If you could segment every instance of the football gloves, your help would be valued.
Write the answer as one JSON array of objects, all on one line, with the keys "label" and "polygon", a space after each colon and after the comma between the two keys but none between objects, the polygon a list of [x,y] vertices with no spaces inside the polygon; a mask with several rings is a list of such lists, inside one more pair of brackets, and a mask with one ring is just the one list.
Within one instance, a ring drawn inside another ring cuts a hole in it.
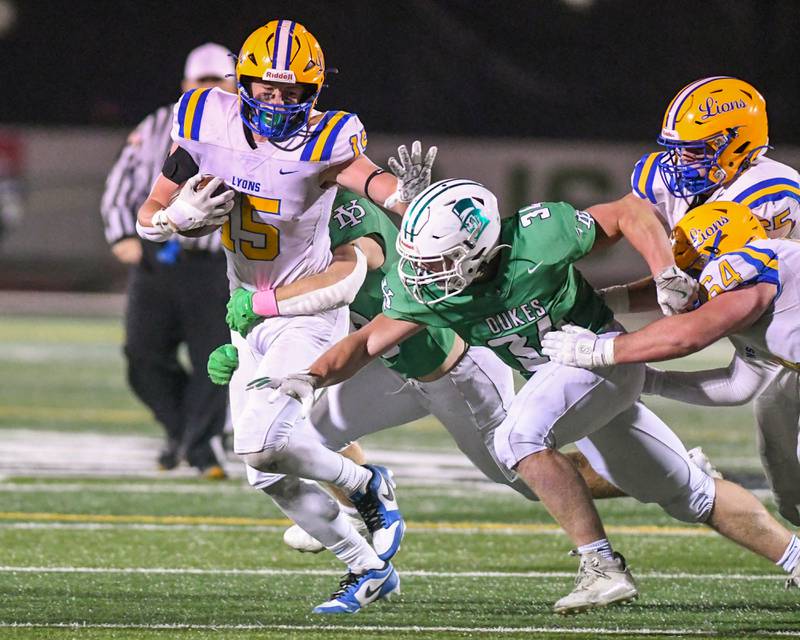
[{"label": "football gloves", "polygon": [[383,204],[384,208],[390,209],[399,203],[408,203],[430,185],[432,167],[438,150],[436,146],[430,147],[423,161],[421,143],[414,140],[410,155],[405,145],[398,146],[399,161],[392,156],[388,161],[388,166],[397,179],[397,185],[396,189]]},{"label": "football gloves", "polygon": [[283,377],[270,377],[256,378],[248,383],[247,390],[273,389],[267,397],[267,402],[274,402],[279,399],[281,395],[287,395],[302,403],[302,417],[308,417],[312,408],[317,382],[317,377],[307,372],[300,372]]},{"label": "football gloves", "polygon": [[694,279],[674,265],[667,268],[654,278],[657,292],[657,300],[662,312],[666,316],[676,315],[691,309],[698,298],[699,284]]},{"label": "football gloves", "polygon": [[568,366],[590,369],[614,365],[614,338],[600,338],[590,330],[572,325],[564,325],[562,329],[547,332],[542,339],[542,353],[550,358],[550,360]]},{"label": "football gloves", "polygon": [[230,188],[218,195],[214,195],[215,190],[223,183],[222,179],[217,177],[213,178],[202,188],[196,189],[204,176],[199,173],[188,179],[181,189],[177,198],[166,208],[156,212],[151,221],[152,225],[165,231],[169,229],[173,231],[185,231],[209,225],[217,225],[222,224],[233,207],[235,194]]},{"label": "football gloves", "polygon": [[264,318],[253,310],[253,299],[254,293],[243,288],[239,287],[233,291],[227,304],[226,322],[231,330],[236,332],[245,337],[250,330]]},{"label": "football gloves", "polygon": [[221,385],[225,385],[229,384],[231,378],[239,363],[237,348],[232,344],[225,344],[216,348],[209,356],[207,366],[208,376],[214,384]]}]

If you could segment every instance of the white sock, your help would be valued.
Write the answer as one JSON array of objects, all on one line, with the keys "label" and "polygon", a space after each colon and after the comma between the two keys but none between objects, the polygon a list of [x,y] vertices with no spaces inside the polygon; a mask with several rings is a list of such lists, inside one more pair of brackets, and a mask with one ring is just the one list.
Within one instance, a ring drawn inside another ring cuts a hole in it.
[{"label": "white sock", "polygon": [[348,496],[357,491],[364,491],[373,474],[370,470],[335,452],[328,449],[318,441],[301,433],[292,433],[284,450],[279,472],[307,479],[327,482],[341,488]]},{"label": "white sock", "polygon": [[775,564],[783,568],[786,572],[791,574],[797,567],[800,562],[800,541],[796,535],[793,535],[782,557]]},{"label": "white sock", "polygon": [[578,547],[578,552],[582,555],[591,552],[597,552],[602,557],[609,560],[613,559],[613,550],[607,538],[603,538],[586,545],[582,545]]},{"label": "white sock", "polygon": [[365,492],[368,484],[372,477],[372,471],[365,467],[357,464],[344,456],[340,456],[342,460],[341,470],[338,476],[332,483],[345,491],[347,495],[351,495],[356,492]]},{"label": "white sock", "polygon": [[[352,572],[358,574],[370,569],[377,569],[383,567],[384,563],[377,555],[374,550],[358,532],[348,523],[350,530],[341,541],[333,545],[327,547],[336,557],[347,565]],[[340,518],[346,520],[342,514]]]}]

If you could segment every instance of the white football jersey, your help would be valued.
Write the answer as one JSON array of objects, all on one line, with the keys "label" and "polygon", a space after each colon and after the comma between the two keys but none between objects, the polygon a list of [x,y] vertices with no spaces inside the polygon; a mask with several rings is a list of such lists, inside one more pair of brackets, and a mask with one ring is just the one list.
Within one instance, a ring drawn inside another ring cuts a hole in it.
[{"label": "white football jersey", "polygon": [[738,353],[746,359],[758,358],[780,363],[795,369],[800,368],[800,276],[800,241],[788,239],[762,239],[753,241],[737,251],[726,253],[710,261],[701,274],[700,281],[707,291],[710,298],[738,287],[761,282],[767,282],[777,285],[777,293],[772,305],[755,324],[730,337]]},{"label": "white football jersey", "polygon": [[[793,168],[762,156],[729,183],[714,190],[705,202],[732,201],[745,204],[761,221],[770,238],[800,237],[800,174]],[[669,192],[656,163],[665,152],[645,154],[636,164],[631,179],[633,193],[653,204],[662,220],[672,229],[693,205],[693,200],[676,197]]]},{"label": "white football jersey", "polygon": [[174,108],[172,139],[190,154],[202,173],[220,177],[241,195],[222,231],[222,239],[228,261],[228,273],[231,289],[241,286],[251,290],[273,288],[326,270],[331,260],[328,224],[336,187],[320,187],[320,174],[329,167],[348,161],[363,153],[367,140],[363,126],[356,115],[341,111],[313,112],[308,125],[293,137],[279,143],[254,143],[241,120],[237,95],[215,88],[192,90],[183,95]]}]

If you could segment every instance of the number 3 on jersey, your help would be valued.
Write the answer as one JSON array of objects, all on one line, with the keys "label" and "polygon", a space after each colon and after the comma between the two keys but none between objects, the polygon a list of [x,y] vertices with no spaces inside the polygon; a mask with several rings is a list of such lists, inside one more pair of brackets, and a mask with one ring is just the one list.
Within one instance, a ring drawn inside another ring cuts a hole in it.
[{"label": "number 3 on jersey", "polygon": [[261,215],[280,215],[280,200],[243,194],[238,229],[236,227],[236,220],[228,219],[222,227],[222,243],[227,250],[234,253],[238,252],[250,260],[270,261],[276,258],[280,251],[279,229],[267,223],[260,221]]}]

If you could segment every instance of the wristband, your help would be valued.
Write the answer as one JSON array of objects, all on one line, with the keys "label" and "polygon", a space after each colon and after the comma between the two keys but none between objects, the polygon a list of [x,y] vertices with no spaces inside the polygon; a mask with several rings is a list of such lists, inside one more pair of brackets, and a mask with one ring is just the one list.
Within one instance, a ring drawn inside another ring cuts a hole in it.
[{"label": "wristband", "polygon": [[375,204],[380,204],[371,197],[369,193],[369,186],[371,181],[376,177],[386,172],[380,168],[375,170],[370,174],[366,180],[364,187],[364,194],[369,200]]},{"label": "wristband", "polygon": [[264,317],[274,317],[280,315],[275,292],[271,287],[269,289],[258,291],[253,294],[252,303],[252,308],[255,313]]}]

